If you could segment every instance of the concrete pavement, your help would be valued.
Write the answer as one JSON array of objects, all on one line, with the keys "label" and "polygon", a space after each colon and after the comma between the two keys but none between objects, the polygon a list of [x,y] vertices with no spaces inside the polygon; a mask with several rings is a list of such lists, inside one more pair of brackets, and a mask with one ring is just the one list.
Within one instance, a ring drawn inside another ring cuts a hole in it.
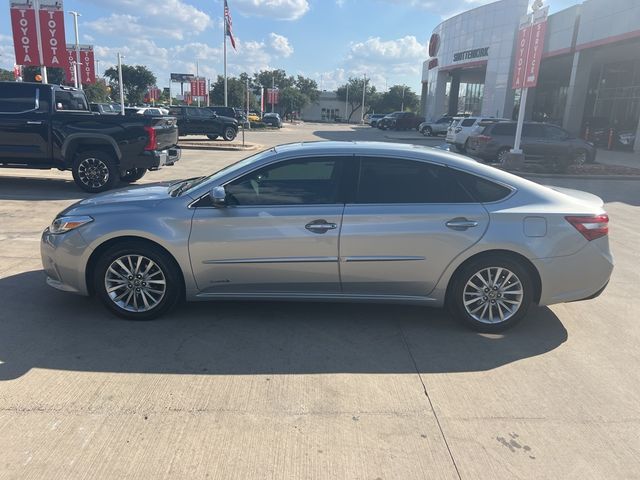
[{"label": "concrete pavement", "polygon": [[[595,300],[532,310],[527,320],[502,335],[479,335],[456,325],[442,311],[402,306],[231,302],[190,304],[155,322],[131,323],[114,317],[92,300],[55,291],[44,285],[38,251],[39,234],[59,211],[83,195],[72,185],[69,173],[2,170],[0,178],[0,479],[147,479],[503,479],[521,478],[640,479],[640,329],[638,317],[640,191],[634,181],[544,179],[549,183],[584,189],[603,196],[611,217],[611,244],[617,263],[609,289]],[[265,145],[313,139],[384,139],[385,132],[364,127],[319,124],[288,126],[279,132],[250,132],[248,141]],[[203,175],[249,154],[245,152],[186,151],[179,165],[146,175],[143,182]]]}]

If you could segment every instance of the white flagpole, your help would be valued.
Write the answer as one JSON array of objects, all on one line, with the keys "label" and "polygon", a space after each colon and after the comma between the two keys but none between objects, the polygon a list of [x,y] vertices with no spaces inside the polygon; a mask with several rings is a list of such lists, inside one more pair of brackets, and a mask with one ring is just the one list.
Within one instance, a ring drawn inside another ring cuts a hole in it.
[{"label": "white flagpole", "polygon": [[[224,38],[223,42],[224,62],[224,107],[228,106],[227,85],[227,28],[226,8],[223,14],[223,22],[224,26],[223,30]],[[224,9],[224,4],[223,7]]]}]

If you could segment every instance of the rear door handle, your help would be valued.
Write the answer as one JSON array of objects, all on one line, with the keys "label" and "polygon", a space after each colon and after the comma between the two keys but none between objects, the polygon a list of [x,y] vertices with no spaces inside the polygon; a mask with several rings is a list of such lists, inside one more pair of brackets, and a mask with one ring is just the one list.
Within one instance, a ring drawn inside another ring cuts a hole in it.
[{"label": "rear door handle", "polygon": [[41,121],[27,121],[26,124],[29,125],[42,125],[43,122]]},{"label": "rear door handle", "polygon": [[455,230],[462,231],[478,226],[478,221],[469,220],[463,217],[459,218],[455,218],[445,223],[448,228]]},{"label": "rear door handle", "polygon": [[336,223],[330,223],[323,219],[319,219],[311,222],[305,225],[305,228],[309,231],[313,233],[323,234],[330,230],[338,228]]}]

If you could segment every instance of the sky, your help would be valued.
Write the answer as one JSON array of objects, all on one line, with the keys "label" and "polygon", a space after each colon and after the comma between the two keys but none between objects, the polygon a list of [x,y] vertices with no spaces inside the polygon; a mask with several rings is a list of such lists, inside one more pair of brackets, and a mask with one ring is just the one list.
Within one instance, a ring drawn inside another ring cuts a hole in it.
[{"label": "sky", "polygon": [[[407,85],[420,94],[422,62],[427,59],[427,44],[433,28],[442,21],[466,10],[488,3],[493,0],[228,0],[237,47],[235,52],[228,43],[228,74],[252,73],[265,69],[281,68],[291,75],[303,75],[315,79],[321,90],[333,90],[347,81],[349,77],[367,75],[380,91],[396,84]],[[223,0],[64,0],[65,11],[75,10],[81,13],[79,20],[80,43],[93,44],[101,73],[116,62],[117,51],[124,55],[124,63],[145,65],[156,74],[158,87],[169,86],[169,72],[195,74],[197,60],[201,76],[213,79],[223,72]],[[13,68],[14,57],[8,4],[5,0],[5,15],[0,16],[0,67]],[[549,0],[551,12],[570,6],[579,0]],[[74,37],[72,17],[67,15],[65,29],[68,42],[72,43]]]}]

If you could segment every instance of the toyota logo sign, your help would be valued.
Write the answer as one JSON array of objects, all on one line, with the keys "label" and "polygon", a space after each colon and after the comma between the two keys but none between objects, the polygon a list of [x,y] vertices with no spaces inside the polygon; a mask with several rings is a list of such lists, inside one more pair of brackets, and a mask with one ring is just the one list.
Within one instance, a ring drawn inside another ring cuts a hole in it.
[{"label": "toyota logo sign", "polygon": [[430,38],[429,44],[428,51],[430,57],[434,57],[437,56],[439,50],[440,44],[440,36],[436,33],[434,33]]}]

